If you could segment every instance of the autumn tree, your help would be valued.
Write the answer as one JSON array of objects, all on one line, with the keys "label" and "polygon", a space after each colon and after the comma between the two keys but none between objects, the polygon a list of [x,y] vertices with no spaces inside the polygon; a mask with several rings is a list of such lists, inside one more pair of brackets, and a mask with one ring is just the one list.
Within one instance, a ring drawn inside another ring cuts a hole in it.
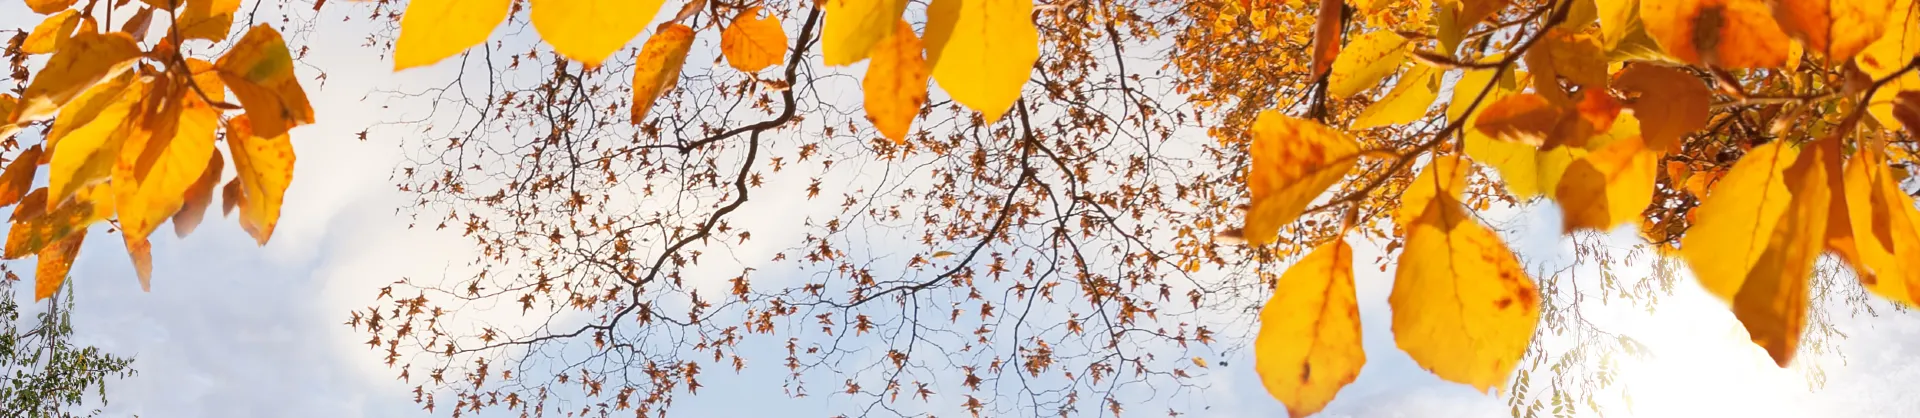
[{"label": "autumn tree", "polygon": [[[1782,366],[1828,329],[1809,304],[1867,290],[1904,306],[1913,300],[1899,252],[1915,207],[1899,185],[1913,151],[1899,125],[1913,77],[1913,2],[1567,0],[1070,2],[1003,0],[633,3],[585,12],[594,2],[494,2],[466,7],[426,1],[347,6],[389,29],[369,42],[390,51],[398,69],[430,65],[456,67],[448,86],[390,98],[436,109],[431,121],[370,131],[402,138],[416,152],[397,175],[420,225],[461,231],[480,255],[451,279],[402,279],[350,318],[428,409],[661,413],[677,394],[697,394],[713,368],[785,367],[789,396],[841,395],[863,401],[846,413],[917,415],[953,410],[998,416],[1115,412],[1187,396],[1206,366],[1199,347],[1253,343],[1254,367],[1296,417],[1318,411],[1363,365],[1351,272],[1362,267],[1395,271],[1392,322],[1398,346],[1435,375],[1483,390],[1506,388],[1517,415],[1573,412],[1612,380],[1599,352],[1633,352],[1633,342],[1579,317],[1587,298],[1653,301],[1687,271],[1727,303]],[[1603,272],[1598,296],[1561,272],[1529,272],[1479,212],[1544,202],[1560,209],[1580,264],[1620,264],[1602,232],[1631,227],[1647,242],[1627,257],[1653,258],[1655,277],[1625,279]],[[505,304],[532,325],[491,323],[481,311]],[[1382,245],[1392,257],[1355,261],[1352,241]],[[1221,334],[1227,323],[1258,318],[1257,335]],[[1847,267],[1814,274],[1825,252]],[[787,354],[777,361],[750,354],[771,347]],[[1120,399],[1136,389],[1152,399]]]},{"label": "autumn tree", "polygon": [[[405,71],[449,70],[447,84],[393,91],[384,100],[434,113],[371,128],[364,137],[398,138],[411,154],[396,176],[418,226],[460,231],[478,256],[443,279],[402,278],[349,318],[428,410],[660,414],[718,369],[785,368],[785,394],[856,398],[853,414],[1069,415],[1160,409],[1194,393],[1207,354],[1252,346],[1255,370],[1296,417],[1319,411],[1364,365],[1352,272],[1365,267],[1394,272],[1391,319],[1397,346],[1440,378],[1508,394],[1516,413],[1570,413],[1611,381],[1596,352],[1633,351],[1630,341],[1585,321],[1578,309],[1589,297],[1649,303],[1687,273],[1728,303],[1758,344],[1784,366],[1824,329],[1810,302],[1863,291],[1909,306],[1916,277],[1900,254],[1917,237],[1912,199],[1900,186],[1914,152],[1900,121],[1920,121],[1912,107],[1920,12],[1911,0],[1496,0],[1224,1],[838,0],[806,1],[387,0],[279,5],[282,28],[340,13],[381,27],[365,41]],[[194,181],[147,181],[179,143],[225,143],[238,174],[224,194],[251,233],[266,241],[290,172],[289,128],[313,121],[276,23],[251,24],[234,44],[193,36],[197,16],[237,18],[235,1],[108,5],[29,0],[49,23],[14,38],[15,127],[40,129],[52,173],[46,202],[18,205],[8,257],[39,253],[42,266],[68,261],[86,224],[114,216],[138,262],[144,237],[167,216],[199,218],[221,164],[170,167]],[[1620,262],[1601,231],[1638,230],[1656,277],[1623,279],[1603,272],[1597,297],[1563,272],[1529,271],[1482,214],[1502,206],[1558,207],[1580,263],[1605,267]],[[165,36],[100,31],[117,8],[172,19]],[[141,138],[177,136],[172,125],[197,127],[189,140],[151,148]],[[52,39],[46,65],[26,64],[31,39]],[[1354,242],[1382,246],[1389,256],[1356,260]],[[28,191],[39,153],[9,180]],[[1817,268],[1826,253],[1842,268]]]}]

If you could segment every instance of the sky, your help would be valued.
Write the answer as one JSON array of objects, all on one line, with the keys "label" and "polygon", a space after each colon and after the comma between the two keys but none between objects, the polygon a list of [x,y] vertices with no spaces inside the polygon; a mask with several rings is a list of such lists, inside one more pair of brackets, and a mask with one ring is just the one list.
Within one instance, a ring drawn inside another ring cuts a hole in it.
[{"label": "sky", "polygon": [[[432,417],[412,401],[411,393],[345,323],[348,311],[367,307],[380,288],[401,277],[436,277],[472,257],[470,245],[452,233],[410,229],[394,209],[407,203],[388,179],[401,154],[396,142],[359,140],[355,134],[367,125],[408,115],[410,110],[368,105],[368,92],[444,80],[445,72],[431,69],[394,74],[385,58],[358,47],[358,36],[317,41],[301,69],[320,122],[292,131],[298,160],[280,224],[270,244],[260,248],[230,219],[210,219],[190,238],[155,235],[153,290],[142,292],[117,239],[91,239],[72,271],[76,341],[135,358],[136,376],[110,383],[103,416],[184,417]],[[1879,316],[1836,309],[1834,323],[1847,336],[1836,344],[1841,354],[1804,356],[1796,366],[1780,370],[1752,343],[1721,303],[1684,278],[1653,314],[1630,305],[1585,306],[1588,316],[1647,345],[1651,355],[1622,363],[1620,381],[1634,401],[1626,416],[1871,417],[1920,416],[1920,400],[1903,392],[1920,384],[1920,367],[1906,359],[1920,358],[1920,316],[1891,310],[1877,302]],[[1502,399],[1438,380],[1394,347],[1386,302],[1392,275],[1363,267],[1356,278],[1369,363],[1321,417],[1506,417]],[[672,414],[703,417],[830,416],[848,407],[830,396],[785,401],[777,370],[751,369],[742,375],[710,374],[703,394],[678,400]],[[1247,349],[1202,374],[1212,388],[1177,408],[1199,416],[1282,416],[1285,409],[1262,390]],[[1572,243],[1558,236],[1557,209],[1541,206],[1489,215],[1513,222],[1508,243],[1526,259],[1567,260]],[[18,1],[0,1],[0,28],[31,27],[38,19]],[[1823,365],[1825,385],[1810,389],[1803,368],[1808,362]],[[1380,253],[1373,243],[1355,242],[1359,261]],[[1626,268],[1622,280],[1641,280],[1634,268]],[[15,270],[30,270],[30,260],[16,262]],[[1618,233],[1614,241],[1624,245],[1632,236]]]}]

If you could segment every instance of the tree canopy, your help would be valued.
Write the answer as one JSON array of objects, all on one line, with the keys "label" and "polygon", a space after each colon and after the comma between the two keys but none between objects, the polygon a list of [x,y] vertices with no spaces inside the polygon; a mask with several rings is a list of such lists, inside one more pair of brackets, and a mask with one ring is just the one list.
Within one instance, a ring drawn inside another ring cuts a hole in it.
[{"label": "tree canopy", "polygon": [[[1611,382],[1606,367],[1574,370],[1600,350],[1632,350],[1632,344],[1578,317],[1588,291],[1530,270],[1485,215],[1509,206],[1551,205],[1584,264],[1613,265],[1605,232],[1636,231],[1656,277],[1603,279],[1600,299],[1651,300],[1685,275],[1727,303],[1756,343],[1783,368],[1824,331],[1811,302],[1854,288],[1907,307],[1920,295],[1920,268],[1903,255],[1920,242],[1920,211],[1902,185],[1916,158],[1911,132],[1920,122],[1920,6],[1911,0],[1211,0],[1171,2],[1127,0],[767,0],[763,1],[449,0],[277,3],[288,19],[235,26],[238,0],[27,1],[46,21],[9,43],[14,90],[0,97],[0,135],[39,138],[30,148],[7,138],[12,161],[0,178],[0,203],[17,204],[5,256],[38,256],[37,298],[55,293],[89,225],[111,219],[147,283],[147,236],[170,218],[182,236],[197,226],[229,159],[234,171],[221,203],[264,246],[294,171],[292,136],[317,119],[294,66],[304,50],[281,34],[334,9],[374,27],[368,50],[391,55],[395,70],[446,75],[445,85],[401,87],[378,98],[432,113],[369,128],[360,136],[397,139],[409,154],[394,176],[417,226],[460,231],[477,256],[441,279],[402,278],[348,318],[429,410],[664,414],[675,396],[698,394],[708,369],[785,368],[787,395],[857,398],[853,414],[933,415],[957,405],[975,415],[1121,414],[1140,392],[1159,400],[1197,389],[1191,375],[1210,367],[1199,347],[1248,344],[1266,388],[1297,417],[1319,412],[1364,366],[1354,271],[1392,271],[1391,324],[1397,347],[1441,379],[1509,394],[1516,415],[1569,413]],[[1376,243],[1388,256],[1356,260],[1354,242]]]}]

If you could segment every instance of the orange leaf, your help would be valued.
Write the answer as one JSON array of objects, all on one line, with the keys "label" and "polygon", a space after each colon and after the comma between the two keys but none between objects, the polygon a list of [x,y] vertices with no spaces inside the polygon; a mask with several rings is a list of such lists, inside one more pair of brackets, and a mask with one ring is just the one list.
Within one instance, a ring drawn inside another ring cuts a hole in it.
[{"label": "orange leaf", "polygon": [[130,37],[123,33],[95,34],[82,31],[58,49],[34,77],[21,96],[19,108],[15,111],[14,122],[19,123],[42,120],[51,117],[56,110],[100,80],[116,76],[128,69],[141,54],[141,50]]},{"label": "orange leaf", "polygon": [[35,301],[43,300],[55,294],[65,281],[79,249],[85,237],[85,233],[79,233],[63,239],[39,252],[35,275]]},{"label": "orange leaf", "polygon": [[41,145],[36,145],[19,154],[15,159],[6,166],[4,173],[0,173],[0,206],[11,205],[19,202],[33,186],[33,181],[38,169],[38,160],[42,153]]},{"label": "orange leaf", "polygon": [[1737,69],[1780,67],[1786,60],[1789,39],[1774,20],[1771,9],[1764,0],[1649,0],[1640,2],[1640,14],[1648,34],[1672,56],[1686,63]]},{"label": "orange leaf", "polygon": [[1885,30],[1886,17],[1893,12],[1894,0],[1772,0],[1773,15],[1785,33],[1804,41],[1808,47],[1825,55],[1830,62],[1843,62],[1881,37]]},{"label": "orange leaf", "polygon": [[1648,65],[1634,65],[1615,75],[1614,87],[1634,98],[1626,105],[1641,123],[1642,134],[1649,149],[1661,151],[1675,151],[1685,137],[1702,128],[1708,123],[1712,94],[1701,79],[1678,70]]},{"label": "orange leaf", "polygon": [[631,122],[637,125],[642,123],[656,100],[675,84],[690,48],[694,33],[691,28],[675,23],[667,23],[661,25],[643,46],[636,63],[633,84],[633,102],[631,108]]},{"label": "orange leaf", "polygon": [[894,33],[874,46],[863,84],[867,117],[883,135],[897,143],[905,143],[912,124],[927,101],[928,91],[928,69],[924,60],[922,43],[907,22],[899,21]]},{"label": "orange leaf", "polygon": [[179,212],[173,215],[172,220],[177,237],[184,237],[192,233],[204,219],[205,213],[212,203],[213,190],[221,178],[225,162],[218,152],[209,155],[209,160],[203,172],[187,191],[184,197],[184,202]]},{"label": "orange leaf", "polygon": [[758,17],[762,7],[753,7],[741,13],[722,34],[721,49],[730,66],[744,72],[756,72],[779,63],[787,51],[788,38],[777,16],[769,14],[766,18]]},{"label": "orange leaf", "polygon": [[1656,152],[1644,149],[1641,139],[1635,137],[1611,143],[1574,161],[1567,169],[1557,186],[1555,198],[1563,213],[1563,231],[1568,234],[1581,229],[1608,230],[1618,225],[1643,219],[1641,214],[1652,201],[1659,156]]}]

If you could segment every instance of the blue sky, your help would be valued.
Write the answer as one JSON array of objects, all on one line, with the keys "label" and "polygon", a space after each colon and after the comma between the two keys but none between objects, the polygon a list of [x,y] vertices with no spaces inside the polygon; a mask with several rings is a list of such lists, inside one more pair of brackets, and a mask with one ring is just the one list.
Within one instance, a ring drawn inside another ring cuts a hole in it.
[{"label": "blue sky", "polygon": [[[378,289],[401,277],[437,278],[471,256],[469,244],[453,234],[409,229],[393,209],[407,203],[387,178],[401,152],[393,141],[358,141],[356,134],[369,124],[410,114],[408,109],[383,108],[366,102],[369,91],[444,80],[444,71],[431,69],[392,74],[384,58],[357,47],[358,36],[340,36],[338,42],[316,41],[302,76],[328,75],[326,83],[308,83],[321,122],[292,133],[299,160],[280,226],[269,246],[259,247],[229,219],[211,219],[189,238],[157,237],[152,292],[142,292],[117,239],[92,239],[73,270],[77,340],[135,358],[138,375],[111,384],[106,416],[183,417],[404,417],[427,416],[363,341],[365,336],[343,326],[348,311],[369,306]],[[1648,345],[1651,359],[1625,362],[1621,379],[1635,401],[1630,416],[1681,417],[1712,415],[1763,417],[1842,416],[1887,417],[1920,416],[1920,400],[1903,393],[1920,382],[1920,367],[1907,359],[1920,358],[1920,318],[1876,303],[1879,317],[1837,309],[1834,322],[1849,337],[1836,343],[1842,354],[1803,356],[1800,362],[1823,365],[1826,386],[1810,391],[1800,366],[1779,370],[1752,344],[1720,303],[1684,279],[1653,315],[1628,305],[1586,307],[1589,316]],[[1322,416],[1334,417],[1505,417],[1503,400],[1433,378],[1393,346],[1385,303],[1392,277],[1363,267],[1357,276],[1369,365]],[[846,400],[824,395],[800,400],[785,400],[774,361],[742,374],[712,373],[701,395],[677,400],[674,415],[707,417],[824,416],[847,411]],[[1284,409],[1263,392],[1243,349],[1202,374],[1212,388],[1176,408],[1198,416],[1281,416]],[[1555,235],[1559,221],[1553,207],[1493,214],[1513,220],[1511,245],[1529,260],[1566,260],[1571,244]],[[29,27],[38,20],[18,1],[0,1],[0,28]],[[1372,243],[1356,242],[1359,261],[1379,252]],[[1633,269],[1625,269],[1622,280],[1639,280]],[[1161,405],[1137,413],[1158,415]],[[932,403],[957,406],[956,398]]]}]

